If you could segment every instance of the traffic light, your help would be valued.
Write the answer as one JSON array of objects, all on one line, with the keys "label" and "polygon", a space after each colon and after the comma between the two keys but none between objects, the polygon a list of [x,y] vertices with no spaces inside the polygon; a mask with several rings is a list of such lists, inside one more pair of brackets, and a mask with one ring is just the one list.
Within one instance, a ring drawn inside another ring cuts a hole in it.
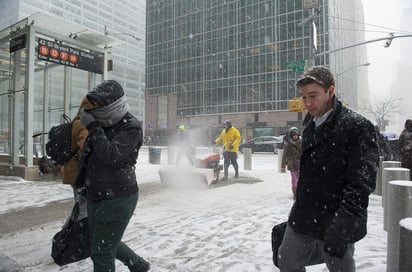
[{"label": "traffic light", "polygon": [[298,98],[294,98],[288,101],[288,109],[293,112],[302,112],[306,111],[306,109],[303,102],[301,97],[296,97]]},{"label": "traffic light", "polygon": [[390,47],[391,44],[393,39],[394,33],[390,32],[392,33],[389,33],[389,37],[388,38],[384,43],[384,47],[386,48]]}]

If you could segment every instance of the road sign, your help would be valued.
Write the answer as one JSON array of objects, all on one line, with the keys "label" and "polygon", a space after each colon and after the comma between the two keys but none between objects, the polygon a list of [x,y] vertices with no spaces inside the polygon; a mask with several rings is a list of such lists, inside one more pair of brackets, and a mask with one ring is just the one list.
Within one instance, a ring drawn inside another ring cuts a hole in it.
[{"label": "road sign", "polygon": [[303,0],[303,3],[304,9],[315,8],[319,6],[319,0]]},{"label": "road sign", "polygon": [[306,62],[305,60],[298,60],[300,61],[296,61],[288,62],[285,64],[286,68],[290,68],[295,72],[299,72],[304,71],[305,66]]},{"label": "road sign", "polygon": [[304,70],[304,66],[302,67],[293,67],[292,70],[294,72],[303,72]]},{"label": "road sign", "polygon": [[302,112],[306,111],[306,110],[305,106],[301,97],[297,97],[288,101],[288,109],[293,112]]}]

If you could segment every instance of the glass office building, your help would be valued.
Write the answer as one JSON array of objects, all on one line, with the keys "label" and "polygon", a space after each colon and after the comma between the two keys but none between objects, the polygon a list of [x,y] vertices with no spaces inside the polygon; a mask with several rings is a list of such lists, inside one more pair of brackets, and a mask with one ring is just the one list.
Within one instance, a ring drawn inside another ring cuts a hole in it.
[{"label": "glass office building", "polygon": [[[288,111],[288,100],[298,96],[294,83],[304,68],[298,64],[308,64],[311,38],[310,31],[310,23],[300,23],[316,12],[313,21],[316,26],[316,40],[317,52],[324,52],[330,50],[330,41],[335,32],[330,29],[330,12],[339,13],[339,5],[331,3],[336,1],[318,1],[319,5],[314,9],[305,6],[303,0],[230,0],[225,1],[209,0],[147,0],[146,40],[146,123],[150,124],[152,129],[160,129],[172,130],[181,123],[202,126],[217,124],[227,118],[235,120],[236,126],[244,130],[244,135],[251,134],[245,130],[255,127],[271,127],[274,134],[281,133],[291,123],[298,121],[302,117]],[[330,56],[326,54],[313,60],[313,64],[330,64]],[[354,1],[345,1],[345,9],[353,11],[359,4]]]}]

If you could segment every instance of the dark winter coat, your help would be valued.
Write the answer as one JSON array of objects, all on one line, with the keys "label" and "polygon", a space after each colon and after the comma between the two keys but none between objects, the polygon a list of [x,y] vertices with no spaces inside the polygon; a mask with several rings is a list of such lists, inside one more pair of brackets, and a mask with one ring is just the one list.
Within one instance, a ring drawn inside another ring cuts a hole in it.
[{"label": "dark winter coat", "polygon": [[284,148],[281,165],[282,168],[285,168],[286,164],[289,171],[295,171],[299,170],[300,160],[302,145],[300,138],[296,139],[298,140],[293,140],[293,138],[291,138],[288,142],[284,147]]},{"label": "dark winter coat", "polygon": [[377,135],[379,150],[380,156],[382,156],[384,161],[390,161],[394,160],[394,157],[393,152],[389,144],[388,139],[381,134],[382,133],[377,133]]},{"label": "dark winter coat", "polygon": [[333,111],[325,122],[315,129],[312,115],[308,114],[304,120],[300,174],[297,189],[297,197],[290,214],[289,223],[295,232],[323,240],[325,232],[329,227],[336,227],[340,232],[341,237],[346,241],[352,243],[358,241],[366,235],[367,212],[369,194],[374,191],[379,161],[379,153],[375,129],[371,122],[362,116],[346,107],[335,98]]},{"label": "dark winter coat", "polygon": [[401,166],[405,168],[412,169],[412,120],[408,119],[405,123],[405,127],[401,134],[399,138],[400,158],[401,162]]},{"label": "dark winter coat", "polygon": [[79,174],[77,181],[78,186],[85,186],[87,193],[87,198],[95,202],[106,199],[113,199],[126,197],[136,193],[138,189],[135,172],[135,166],[139,150],[142,144],[142,130],[139,121],[131,114],[127,113],[123,120],[110,127],[98,127],[92,131],[89,131],[89,135],[85,143],[80,163]]}]

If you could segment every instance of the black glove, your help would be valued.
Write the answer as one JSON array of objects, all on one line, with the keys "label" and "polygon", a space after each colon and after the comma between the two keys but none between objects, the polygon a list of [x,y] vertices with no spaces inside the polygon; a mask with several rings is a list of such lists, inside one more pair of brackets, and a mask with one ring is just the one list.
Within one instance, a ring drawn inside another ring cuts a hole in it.
[{"label": "black glove", "polygon": [[231,143],[229,146],[229,149],[233,149],[234,147]]},{"label": "black glove", "polygon": [[346,236],[333,225],[331,225],[326,231],[324,237],[325,248],[324,249],[330,256],[335,257],[342,259],[346,252],[348,248],[348,244],[349,242]]},{"label": "black glove", "polygon": [[96,119],[92,113],[83,109],[82,109],[80,113],[80,123],[84,126],[89,130],[91,130],[99,125]]}]

